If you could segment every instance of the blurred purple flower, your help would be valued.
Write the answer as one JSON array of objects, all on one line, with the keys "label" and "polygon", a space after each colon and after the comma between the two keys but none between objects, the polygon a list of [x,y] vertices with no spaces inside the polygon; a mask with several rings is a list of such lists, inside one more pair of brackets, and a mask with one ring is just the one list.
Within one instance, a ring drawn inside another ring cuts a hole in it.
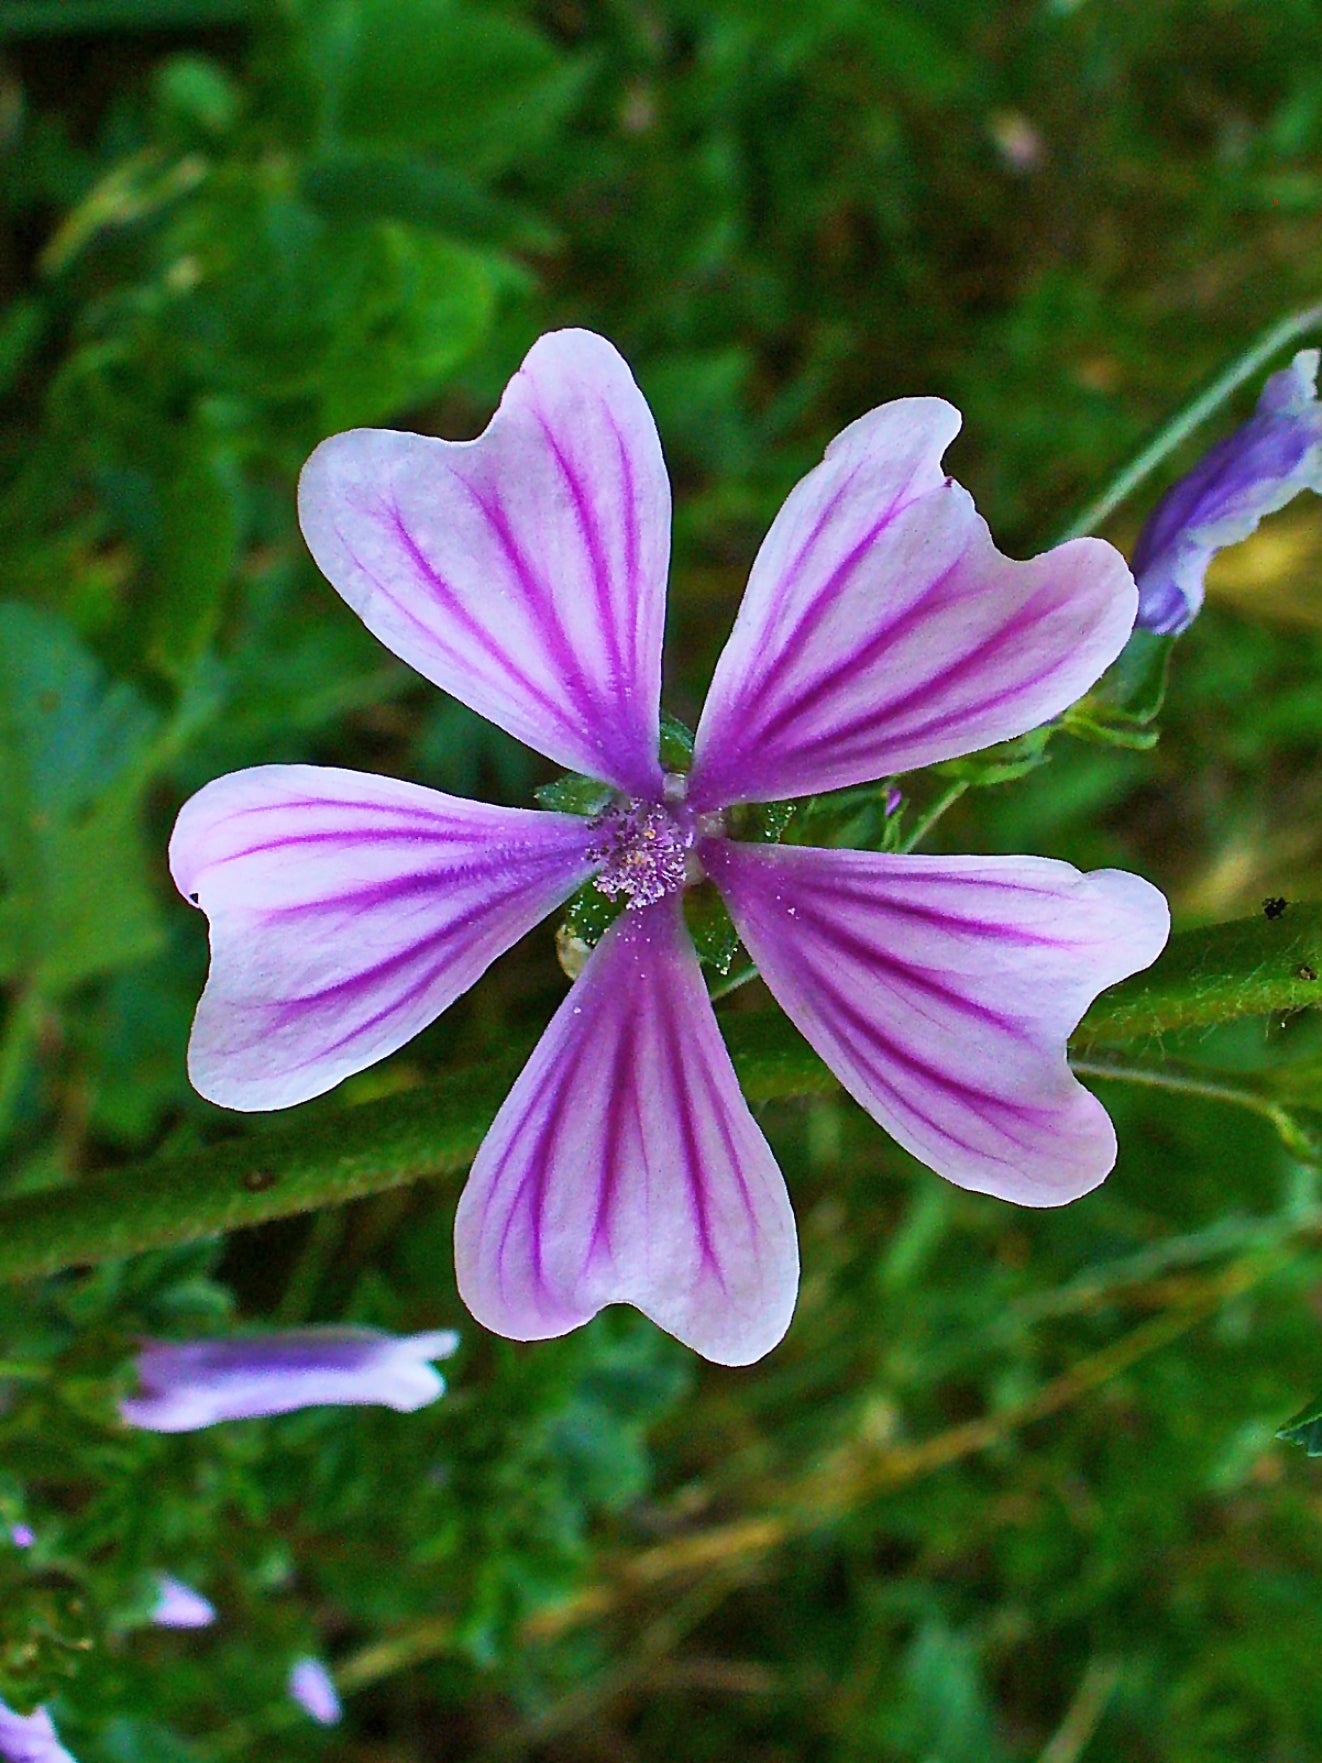
[{"label": "blurred purple flower", "polygon": [[135,1361],[143,1394],[120,1401],[121,1417],[132,1426],[162,1432],[195,1430],[223,1421],[284,1413],[311,1406],[337,1404],[385,1405],[407,1413],[428,1404],[444,1393],[445,1381],[429,1361],[450,1356],[459,1342],[452,1330],[397,1337],[366,1328],[317,1328],[244,1338],[205,1340],[183,1343],[147,1342]]},{"label": "blurred purple flower", "polygon": [[35,1533],[26,1523],[18,1523],[11,1526],[10,1531],[10,1538],[14,1546],[23,1549],[31,1548],[35,1542]]},{"label": "blurred purple flower", "polygon": [[205,1597],[184,1583],[169,1575],[159,1575],[158,1580],[158,1599],[150,1617],[156,1626],[175,1629],[192,1629],[210,1626],[216,1619],[216,1609]]},{"label": "blurred purple flower", "polygon": [[342,1706],[332,1678],[326,1666],[316,1658],[306,1657],[295,1662],[290,1672],[288,1682],[288,1693],[317,1723],[326,1726],[338,1724],[342,1717]]},{"label": "blurred purple flower", "polygon": [[1316,396],[1319,349],[1299,351],[1289,367],[1268,378],[1253,417],[1210,449],[1192,470],[1165,493],[1148,519],[1135,546],[1133,566],[1140,597],[1137,624],[1160,634],[1176,634],[1187,628],[1203,604],[1205,573],[1215,552],[1249,537],[1264,516],[1281,508],[1303,489],[1322,490],[1322,408]]},{"label": "blurred purple flower", "polygon": [[300,517],[313,557],[372,632],[429,679],[540,752],[616,791],[597,818],[478,805],[395,780],[295,764],[258,767],[210,783],[181,810],[170,852],[177,887],[210,916],[213,961],[189,1048],[194,1085],[217,1103],[256,1111],[311,1098],[406,1043],[586,880],[627,903],[589,958],[482,1144],[457,1213],[459,1290],[479,1321],[517,1340],[564,1334],[612,1302],[630,1302],[711,1360],[746,1364],[770,1350],[790,1322],[799,1276],[794,1223],[783,1179],[738,1086],[683,919],[683,887],[705,874],[722,890],[738,930],[780,1003],[858,1101],[910,1151],[959,1185],[1037,1206],[1064,1203],[1101,1182],[1116,1156],[1110,1119],[1068,1071],[1065,1038],[1098,991],[1154,960],[1168,933],[1166,902],[1138,877],[1026,857],[931,857],[741,843],[726,835],[728,808],[834,790],[970,753],[1052,719],[1093,683],[1130,635],[1138,598],[1122,558],[1101,540],[1078,539],[1028,563],[1006,560],[941,460],[961,420],[943,400],[911,397],[873,410],[846,429],[789,498],[764,541],[698,728],[691,773],[665,775],[659,759],[661,656],[669,546],[670,488],[653,419],[626,365],[603,338],[566,330],[535,344],[483,436],[466,444],[362,429],[323,442],[300,480]]},{"label": "blurred purple flower", "polygon": [[48,1712],[43,1708],[36,1709],[31,1715],[21,1717],[0,1701],[0,1758],[6,1763],[75,1763],[70,1753],[60,1744]]}]

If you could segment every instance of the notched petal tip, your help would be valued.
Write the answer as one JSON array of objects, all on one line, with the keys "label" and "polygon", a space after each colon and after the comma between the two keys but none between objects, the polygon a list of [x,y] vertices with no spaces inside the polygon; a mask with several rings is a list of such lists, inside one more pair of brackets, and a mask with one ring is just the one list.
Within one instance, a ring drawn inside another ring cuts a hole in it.
[{"label": "notched petal tip", "polygon": [[205,911],[210,922],[211,970],[194,1022],[188,1057],[189,1076],[200,1095],[241,1112],[270,1110],[306,1101],[403,1046],[477,980],[489,965],[574,892],[591,871],[591,829],[580,817],[476,804],[392,779],[312,766],[264,766],[220,778],[200,791],[180,811],[169,855],[177,887]]},{"label": "notched petal tip", "polygon": [[967,754],[1039,726],[1082,696],[1118,654],[1133,627],[1138,595],[1123,557],[1101,539],[1077,540],[1023,563],[1000,555],[966,491],[941,473],[940,456],[958,414],[939,400],[911,400],[917,414],[906,424],[889,421],[891,405],[856,423],[789,497],[758,555],[734,631],[719,663],[697,736],[689,800],[700,810],[826,791]]},{"label": "notched petal tip", "polygon": [[793,1312],[798,1270],[794,1224],[782,1178],[741,1094],[674,897],[617,920],[593,954],[510,1094],[476,1159],[456,1219],[456,1262],[461,1296],[480,1323],[512,1339],[533,1340],[564,1334],[612,1303],[629,1303],[704,1357],[730,1366],[754,1362],[781,1340]]},{"label": "notched petal tip", "polygon": [[568,767],[640,795],[656,788],[661,655],[669,549],[670,491],[655,424],[627,365],[608,342],[585,331],[563,331],[539,339],[508,386],[492,422],[477,440],[458,443],[388,431],[356,430],[322,443],[303,468],[299,493],[300,522],[311,552],[327,578],[373,633],[410,666],[519,739]]},{"label": "notched petal tip", "polygon": [[1039,858],[938,858],[709,842],[703,858],[772,994],[854,1097],[910,1153],[959,1186],[1035,1207],[1062,1205],[1099,1185],[1114,1164],[1117,1140],[1105,1109],[1074,1077],[1066,1061],[1067,1038],[1097,993],[1155,960],[1169,933],[1168,909],[1158,890],[1124,871],[1079,872],[1067,864]]}]

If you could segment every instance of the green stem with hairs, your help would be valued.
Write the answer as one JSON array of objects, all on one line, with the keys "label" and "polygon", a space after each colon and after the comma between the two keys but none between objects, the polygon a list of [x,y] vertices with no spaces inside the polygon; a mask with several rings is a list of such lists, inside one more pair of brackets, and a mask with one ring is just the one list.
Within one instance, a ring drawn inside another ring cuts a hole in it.
[{"label": "green stem with hairs", "polygon": [[[0,1202],[0,1279],[28,1278],[188,1241],[331,1205],[423,1179],[454,1176],[466,1169],[522,1063],[523,1048],[477,1068],[451,1073],[425,1086],[348,1108],[316,1103],[289,1112],[278,1124],[207,1147]],[[1151,1056],[1158,1036],[1247,1015],[1291,1011],[1322,1001],[1322,907],[1291,906],[1281,917],[1243,920],[1177,935],[1157,964],[1099,997],[1080,1025],[1072,1046],[1079,1073],[1199,1095],[1252,1108],[1271,1119],[1303,1157],[1312,1144],[1297,1112],[1308,1103],[1271,1095],[1269,1079],[1201,1072]],[[834,1091],[837,1081],[778,1010],[733,1013],[722,1025],[744,1093],[756,1104]]]}]

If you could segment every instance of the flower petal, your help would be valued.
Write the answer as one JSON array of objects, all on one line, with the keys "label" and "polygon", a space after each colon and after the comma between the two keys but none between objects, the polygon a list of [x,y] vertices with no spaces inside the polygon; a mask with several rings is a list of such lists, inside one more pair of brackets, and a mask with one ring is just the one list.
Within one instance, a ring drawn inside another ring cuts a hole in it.
[{"label": "flower petal", "polygon": [[674,897],[621,916],[595,950],[499,1113],[476,1159],[455,1223],[459,1292],[478,1320],[500,1334],[527,1341],[566,1333],[614,1302],[630,1303],[705,1357],[724,1364],[748,1364],[770,1350],[784,1334],[793,1311],[798,1269],[794,1222],[782,1177],[739,1089]]},{"label": "flower petal", "polygon": [[1034,857],[938,857],[742,844],[710,839],[702,848],[703,863],[723,894],[742,938],[779,1003],[855,1098],[911,1153],[960,1186],[1037,1207],[1064,1203],[1097,1186],[1115,1162],[1115,1135],[1102,1105],[1076,1081],[1066,1065],[1066,1039],[1097,992],[1153,962],[1169,934],[1169,911],[1160,892],[1136,876],[1110,869],[1083,874],[1064,862]]},{"label": "flower petal", "polygon": [[339,1695],[329,1670],[323,1662],[313,1657],[304,1657],[295,1662],[290,1671],[287,1684],[289,1696],[315,1721],[322,1726],[333,1726],[341,1721],[343,1712]]},{"label": "flower petal", "polygon": [[659,788],[659,699],[670,515],[669,484],[653,419],[625,363],[609,343],[587,331],[569,330],[544,336],[533,346],[484,435],[466,444],[365,428],[336,436],[320,445],[304,467],[299,490],[300,521],[311,552],[331,582],[377,636],[410,666],[527,744],[570,767],[642,796]]},{"label": "flower petal", "polygon": [[7,1763],[74,1763],[72,1756],[60,1743],[49,1714],[45,1707],[38,1707],[31,1715],[21,1716],[0,1701],[0,1758]]},{"label": "flower petal", "polygon": [[216,1620],[216,1610],[209,1600],[190,1586],[170,1575],[158,1575],[158,1598],[150,1619],[157,1626],[173,1629],[193,1629],[211,1626]]},{"label": "flower petal", "polygon": [[1305,488],[1322,492],[1322,407],[1315,393],[1320,351],[1309,349],[1298,352],[1289,366],[1267,379],[1253,417],[1215,445],[1162,497],[1142,530],[1134,550],[1133,567],[1140,597],[1139,624],[1161,634],[1178,634],[1190,624],[1202,605],[1206,571],[1215,552],[1249,537],[1265,516],[1284,506]]},{"label": "flower petal", "polygon": [[336,769],[292,765],[257,767],[215,780],[183,806],[170,844],[175,884],[211,919],[212,970],[195,1019],[189,1054],[190,1077],[202,1095],[241,1111],[280,1108],[319,1094],[406,1043],[472,985],[488,965],[572,893],[591,871],[591,825],[583,818],[469,802],[399,781]]},{"label": "flower petal", "polygon": [[379,1405],[410,1413],[443,1395],[446,1382],[430,1361],[451,1355],[459,1338],[450,1330],[398,1337],[362,1327],[296,1329],[263,1336],[209,1339],[178,1343],[150,1341],[141,1348],[135,1364],[142,1394],[120,1401],[120,1413],[125,1422],[144,1430],[176,1432],[200,1429],[225,1420],[255,1418],[323,1405]]},{"label": "flower petal", "polygon": [[1134,623],[1137,593],[1121,556],[1102,540],[1078,540],[1024,563],[1000,556],[966,492],[940,472],[940,456],[958,428],[958,413],[938,399],[910,399],[883,406],[846,429],[785,503],[759,552],[731,638],[719,661],[697,734],[688,801],[698,810],[825,791],[961,755],[1036,727],[1078,699],[1119,652]]}]

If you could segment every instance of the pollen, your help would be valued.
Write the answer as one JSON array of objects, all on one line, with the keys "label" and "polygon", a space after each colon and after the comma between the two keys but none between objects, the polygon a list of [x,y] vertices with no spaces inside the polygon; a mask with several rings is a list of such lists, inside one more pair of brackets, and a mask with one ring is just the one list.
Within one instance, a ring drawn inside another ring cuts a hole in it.
[{"label": "pollen", "polygon": [[690,878],[690,857],[694,836],[693,826],[684,824],[666,805],[635,798],[609,809],[596,822],[598,836],[588,855],[602,866],[593,885],[612,900],[624,893],[628,909],[642,909],[681,889]]}]

